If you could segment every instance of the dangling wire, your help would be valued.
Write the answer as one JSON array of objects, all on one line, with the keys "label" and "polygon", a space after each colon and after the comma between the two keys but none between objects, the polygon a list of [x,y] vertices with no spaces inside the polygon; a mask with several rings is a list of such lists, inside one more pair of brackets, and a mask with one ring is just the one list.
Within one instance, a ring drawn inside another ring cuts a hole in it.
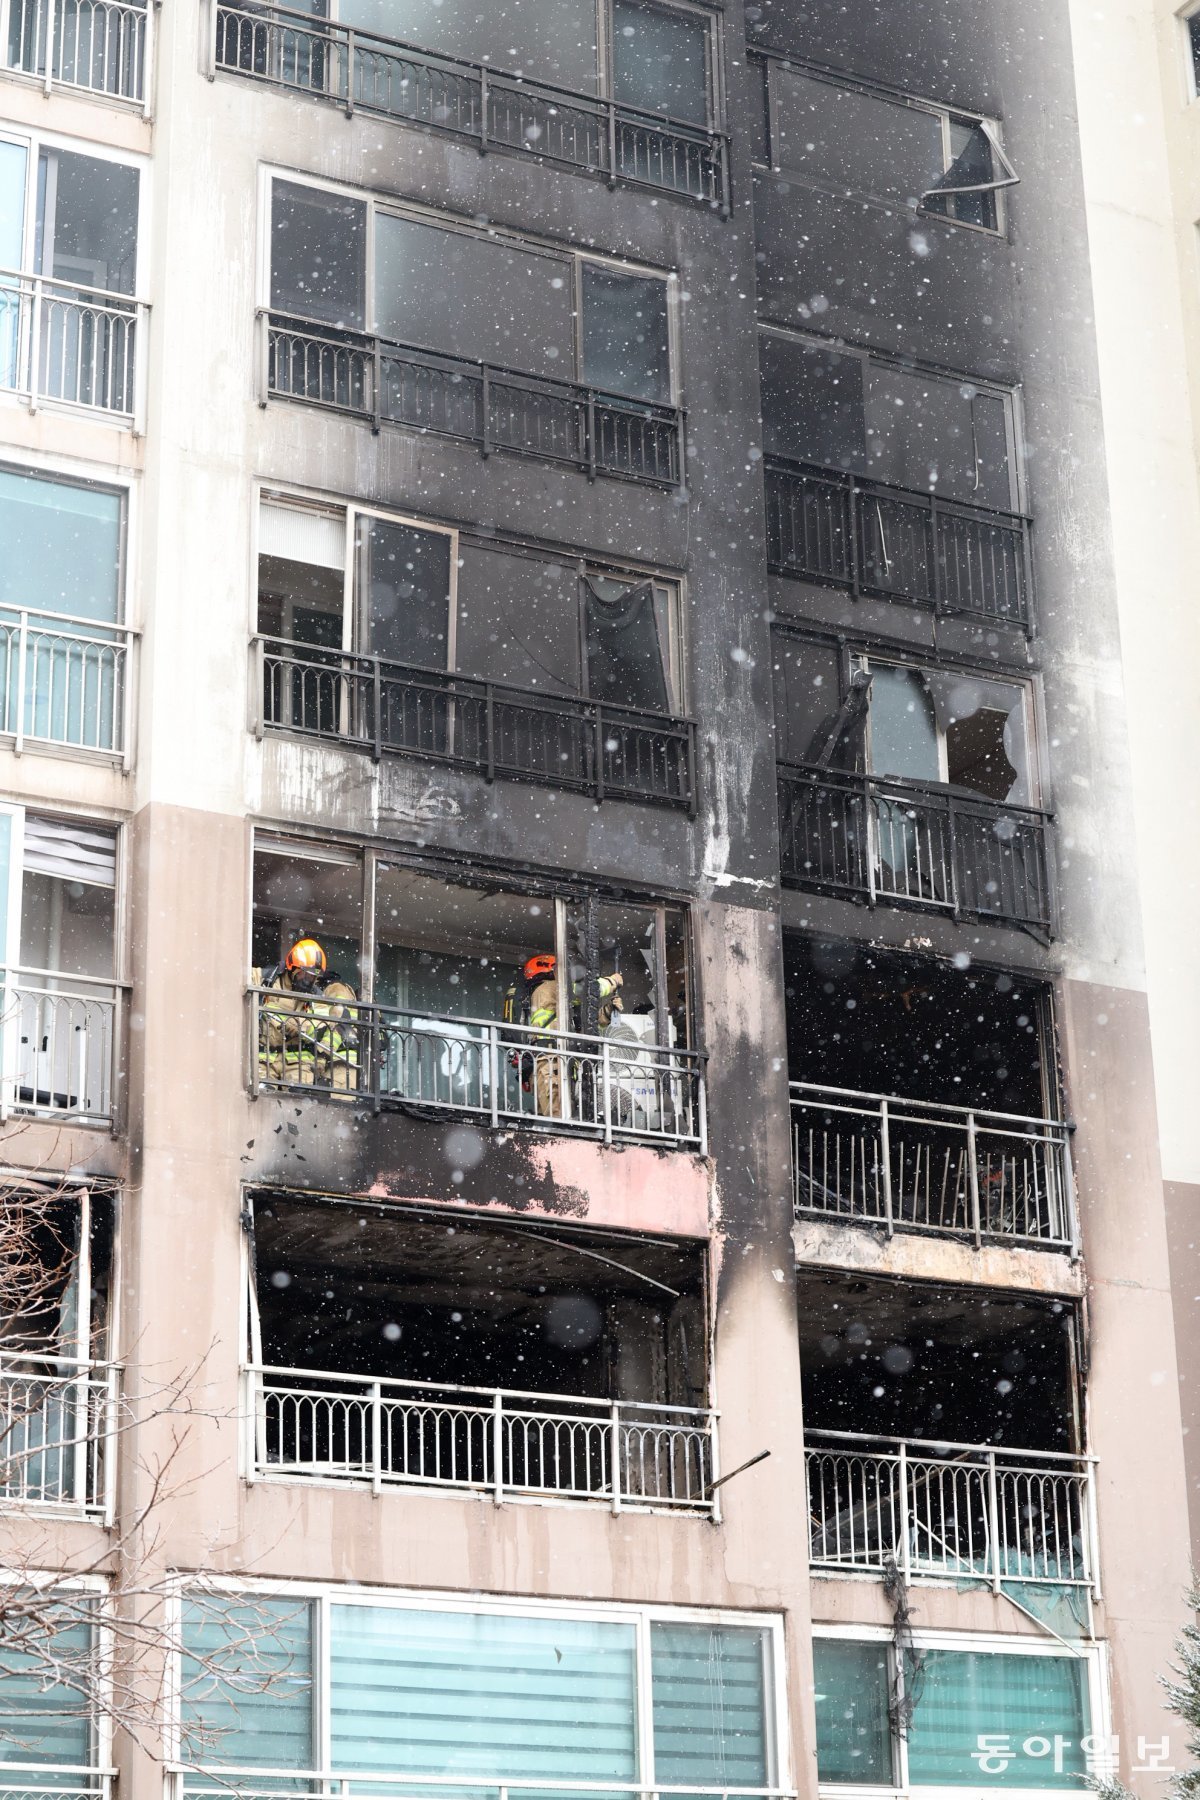
[{"label": "dangling wire", "polygon": [[914,1644],[907,1584],[895,1558],[888,1558],[884,1565],[884,1592],[893,1613],[894,1674],[889,1697],[889,1714],[893,1731],[898,1737],[907,1738],[923,1685],[924,1653],[917,1650]]}]

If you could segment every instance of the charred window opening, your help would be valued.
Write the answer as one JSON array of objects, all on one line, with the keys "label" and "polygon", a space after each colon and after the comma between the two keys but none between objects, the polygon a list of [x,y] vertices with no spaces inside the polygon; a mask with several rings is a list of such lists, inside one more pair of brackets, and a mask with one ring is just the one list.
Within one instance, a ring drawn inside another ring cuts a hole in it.
[{"label": "charred window opening", "polygon": [[[848,347],[836,348],[771,329],[760,337],[764,447],[768,454],[865,477],[886,486],[916,494],[932,494],[1005,512],[1016,508],[1013,402],[1010,393],[881,360]],[[884,535],[898,536],[898,522],[888,520]],[[874,543],[868,547],[876,557],[881,545]]]},{"label": "charred window opening", "polygon": [[806,1430],[1077,1454],[1082,1447],[1075,1363],[1076,1314],[1070,1302],[844,1275],[801,1274],[797,1288]]},{"label": "charred window opening", "polygon": [[263,1361],[269,1365],[411,1381],[692,1406],[706,1401],[703,1249],[690,1242],[497,1224],[470,1218],[258,1195],[254,1205],[256,1293]]},{"label": "charred window opening", "polygon": [[1022,974],[979,968],[961,969],[935,958],[880,950],[846,940],[822,941],[793,936],[784,939],[785,989],[790,1079],[829,1087],[1040,1118],[1057,1113],[1057,1075],[1049,987]]},{"label": "charred window opening", "polygon": [[255,1455],[262,1473],[477,1489],[534,1496],[711,1510],[712,1422],[708,1409],[704,1247],[700,1243],[554,1228],[459,1215],[258,1195],[253,1205],[250,1347],[258,1399]]}]

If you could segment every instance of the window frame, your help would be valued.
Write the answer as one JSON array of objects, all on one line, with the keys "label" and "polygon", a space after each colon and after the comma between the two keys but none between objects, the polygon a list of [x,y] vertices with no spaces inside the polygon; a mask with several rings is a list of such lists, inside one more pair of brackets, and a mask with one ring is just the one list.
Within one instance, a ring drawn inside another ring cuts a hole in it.
[{"label": "window frame", "polygon": [[43,273],[34,266],[38,227],[37,210],[38,170],[40,155],[43,150],[81,156],[136,170],[138,177],[138,200],[135,227],[136,236],[135,271],[132,293],[119,297],[134,305],[147,304],[143,291],[148,263],[145,238],[150,214],[149,186],[151,175],[151,159],[145,155],[90,139],[78,139],[59,132],[5,122],[0,124],[0,142],[18,144],[26,150],[25,190],[23,204],[21,265],[17,273],[31,277]]},{"label": "window frame", "polygon": [[[815,62],[800,56],[771,51],[764,46],[751,44],[748,48],[749,57],[763,65],[766,114],[766,160],[756,153],[751,156],[755,166],[801,179],[803,184],[838,195],[852,193],[893,210],[914,211],[914,215],[994,238],[1008,238],[1007,190],[1020,182],[1004,146],[1000,120],[988,114],[952,106]],[[779,137],[771,75],[772,64],[782,64],[810,79],[937,118],[941,124],[944,175],[952,167],[951,128],[955,125],[981,129],[1000,167],[1000,179],[981,190],[994,195],[997,221],[993,227],[958,218],[951,212],[930,211],[924,204],[937,190],[932,188],[919,196],[915,210],[903,200],[846,184],[831,184],[774,159]]]},{"label": "window frame", "polygon": [[[330,1769],[330,1615],[333,1606],[384,1608],[398,1612],[438,1612],[508,1618],[532,1618],[607,1625],[626,1624],[635,1628],[635,1727],[639,1768],[635,1781],[642,1789],[653,1786],[653,1722],[651,1676],[651,1627],[656,1623],[756,1630],[760,1635],[764,1658],[763,1731],[769,1779],[764,1791],[784,1797],[793,1786],[789,1757],[784,1618],[782,1613],[630,1603],[626,1601],[588,1603],[538,1597],[477,1595],[441,1589],[417,1590],[275,1580],[248,1581],[225,1577],[205,1584],[208,1597],[280,1596],[310,1606],[314,1769]],[[171,1763],[180,1768],[183,1673],[182,1620],[191,1578],[178,1576],[167,1601],[175,1648],[169,1660],[166,1746]],[[222,1768],[217,1762],[192,1766]]]},{"label": "window frame", "polygon": [[[583,269],[587,263],[627,276],[661,281],[665,291],[669,399],[665,402],[640,402],[633,396],[618,396],[632,404],[660,404],[682,408],[680,288],[678,271],[599,253],[587,252],[548,237],[502,227],[482,228],[454,214],[270,163],[260,168],[259,311],[268,315],[272,310],[273,199],[276,182],[310,188],[355,201],[365,206],[363,273],[364,283],[364,325],[360,333],[347,327],[348,336],[380,337],[375,307],[376,221],[380,213],[478,240],[511,244],[515,248],[560,258],[571,281],[573,369],[560,376],[544,376],[512,369],[532,381],[562,382],[579,387],[589,386],[583,370]],[[465,352],[434,352],[430,354],[452,354],[473,361]]]},{"label": "window frame", "polygon": [[[914,1629],[911,1646],[916,1650],[942,1650],[1002,1655],[1034,1656],[1085,1662],[1089,1736],[1108,1738],[1112,1730],[1106,1645],[1090,1638],[1079,1651],[1059,1648],[1060,1640],[1048,1645],[1044,1634],[1021,1636],[932,1629]],[[978,1800],[979,1789],[909,1784],[907,1739],[893,1729],[890,1733],[895,1781],[893,1786],[818,1781],[819,1800]],[[813,1623],[813,1638],[885,1645],[890,1680],[895,1683],[896,1653],[893,1631],[880,1625]],[[1045,1800],[1046,1794],[1088,1793],[1086,1780],[1077,1789],[1005,1787],[996,1791],[1007,1800]]]},{"label": "window frame", "polygon": [[113,973],[111,977],[89,976],[75,978],[93,985],[120,989],[127,986],[125,925],[127,894],[125,855],[126,829],[121,818],[66,807],[39,799],[13,799],[4,794],[0,799],[0,814],[19,822],[20,856],[12,856],[8,870],[9,896],[6,942],[0,943],[0,956],[6,956],[9,949],[16,953],[11,961],[0,961],[0,968],[19,971],[25,865],[24,824],[28,814],[88,828],[111,830],[114,836],[115,882],[113,892]]},{"label": "window frame", "polygon": [[[105,1577],[88,1574],[69,1576],[60,1571],[35,1568],[28,1571],[0,1570],[0,1588],[34,1585],[51,1595],[58,1590],[95,1598],[95,1655],[99,1676],[97,1683],[98,1703],[88,1716],[89,1759],[87,1765],[60,1765],[64,1767],[86,1766],[91,1775],[115,1777],[118,1772],[113,1765],[114,1733],[111,1700],[113,1684],[115,1635],[109,1612],[110,1585]],[[0,1773],[13,1766],[20,1767],[21,1757],[13,1758],[11,1762],[0,1756]]]},{"label": "window frame", "polygon": [[[977,501],[961,501],[946,492],[935,496],[950,505],[978,505],[985,511],[1006,511],[1017,517],[1026,511],[1026,495],[1022,393],[1020,385],[1008,386],[937,364],[890,355],[838,337],[824,335],[761,318],[758,328],[760,341],[765,336],[798,343],[819,352],[853,358],[869,369],[873,366],[938,381],[960,389],[966,386],[1003,402],[1005,415],[1006,449],[1009,468],[1010,507],[1000,510]],[[886,488],[890,484],[869,473],[849,471],[856,480],[875,483]]]},{"label": "window frame", "polygon": [[[681,16],[698,20],[706,26],[706,120],[703,128],[714,134],[724,128],[726,108],[723,74],[721,15],[696,0],[630,0],[646,12]],[[601,99],[614,101],[618,106],[629,105],[631,110],[641,111],[617,96],[614,90],[615,68],[615,45],[613,0],[596,0],[597,20],[597,93]],[[677,117],[664,108],[660,116],[667,118]]]},{"label": "window frame", "polygon": [[676,912],[684,924],[686,961],[686,1008],[690,1041],[676,1047],[699,1052],[704,1048],[703,1012],[693,905],[689,898],[623,891],[614,893],[547,875],[539,879],[491,865],[455,864],[373,840],[364,844],[250,825],[246,888],[246,987],[253,986],[256,874],[259,853],[359,869],[360,879],[359,1000],[366,1005],[375,1004],[376,906],[379,867],[402,867],[416,874],[467,890],[497,888],[513,895],[546,901],[553,910],[559,1017],[570,1017],[571,1003],[567,988],[570,957],[568,909],[591,898],[599,906],[626,906],[656,911],[655,953],[661,979],[657,991],[666,993],[665,932],[666,914]]},{"label": "window frame", "polygon": [[[667,591],[667,673],[672,701],[671,718],[687,718],[689,689],[686,664],[686,579],[682,575],[591,556],[566,547],[559,549],[498,533],[485,537],[464,526],[371,504],[314,493],[284,484],[259,481],[253,491],[249,633],[252,638],[262,635],[258,622],[258,590],[262,507],[270,504],[312,516],[340,519],[344,527],[343,618],[342,654],[367,654],[355,645],[361,629],[355,549],[358,520],[375,518],[450,539],[451,576],[447,628],[447,673],[478,680],[457,669],[459,563],[472,546],[497,548],[532,561],[571,565],[579,579],[595,576],[629,581],[632,586],[647,581]],[[580,616],[580,692],[572,698],[588,700],[588,664]]]},{"label": "window frame", "polygon": [[[15,445],[0,448],[0,473],[25,476],[38,481],[115,495],[119,504],[118,539],[118,562],[116,572],[117,618],[105,629],[134,630],[130,617],[132,592],[131,565],[135,557],[137,540],[135,508],[138,485],[132,473],[106,468],[101,478],[96,475],[95,465],[61,457],[53,457]],[[73,615],[40,605],[26,608],[40,616],[69,619]],[[58,753],[70,753],[71,745],[54,746]]]}]

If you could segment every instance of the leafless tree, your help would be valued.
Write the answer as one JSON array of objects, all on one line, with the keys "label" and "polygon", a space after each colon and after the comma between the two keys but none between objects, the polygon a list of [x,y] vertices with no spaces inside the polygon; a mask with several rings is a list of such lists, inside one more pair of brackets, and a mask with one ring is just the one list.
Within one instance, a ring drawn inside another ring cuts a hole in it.
[{"label": "leafless tree", "polygon": [[[203,1703],[218,1694],[225,1712],[289,1676],[279,1604],[248,1593],[231,1605],[228,1594],[200,1577],[189,1579],[182,1603],[179,1578],[164,1559],[163,1528],[167,1514],[191,1484],[182,1472],[185,1447],[197,1416],[213,1417],[202,1378],[207,1355],[162,1375],[140,1365],[135,1399],[130,1399],[108,1354],[102,1255],[112,1183],[0,1173],[0,1762],[38,1762],[39,1719],[107,1721],[114,1739],[126,1736],[158,1756],[163,1752],[165,1707],[172,1671],[182,1663],[185,1702],[181,1753],[195,1761],[218,1747]],[[54,1515],[76,1516],[89,1511],[102,1529],[78,1534],[79,1549],[67,1552]],[[115,1505],[116,1459],[122,1463],[122,1507]]]}]

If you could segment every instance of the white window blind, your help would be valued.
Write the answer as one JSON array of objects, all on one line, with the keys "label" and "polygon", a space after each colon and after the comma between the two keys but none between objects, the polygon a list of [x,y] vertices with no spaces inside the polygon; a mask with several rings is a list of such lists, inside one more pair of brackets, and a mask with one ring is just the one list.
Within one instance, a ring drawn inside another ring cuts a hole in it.
[{"label": "white window blind", "polygon": [[26,872],[108,888],[116,886],[116,834],[114,829],[27,813],[24,826],[24,868]]},{"label": "white window blind", "polygon": [[259,553],[313,566],[342,570],[345,565],[345,516],[320,513],[264,501],[260,510]]}]

